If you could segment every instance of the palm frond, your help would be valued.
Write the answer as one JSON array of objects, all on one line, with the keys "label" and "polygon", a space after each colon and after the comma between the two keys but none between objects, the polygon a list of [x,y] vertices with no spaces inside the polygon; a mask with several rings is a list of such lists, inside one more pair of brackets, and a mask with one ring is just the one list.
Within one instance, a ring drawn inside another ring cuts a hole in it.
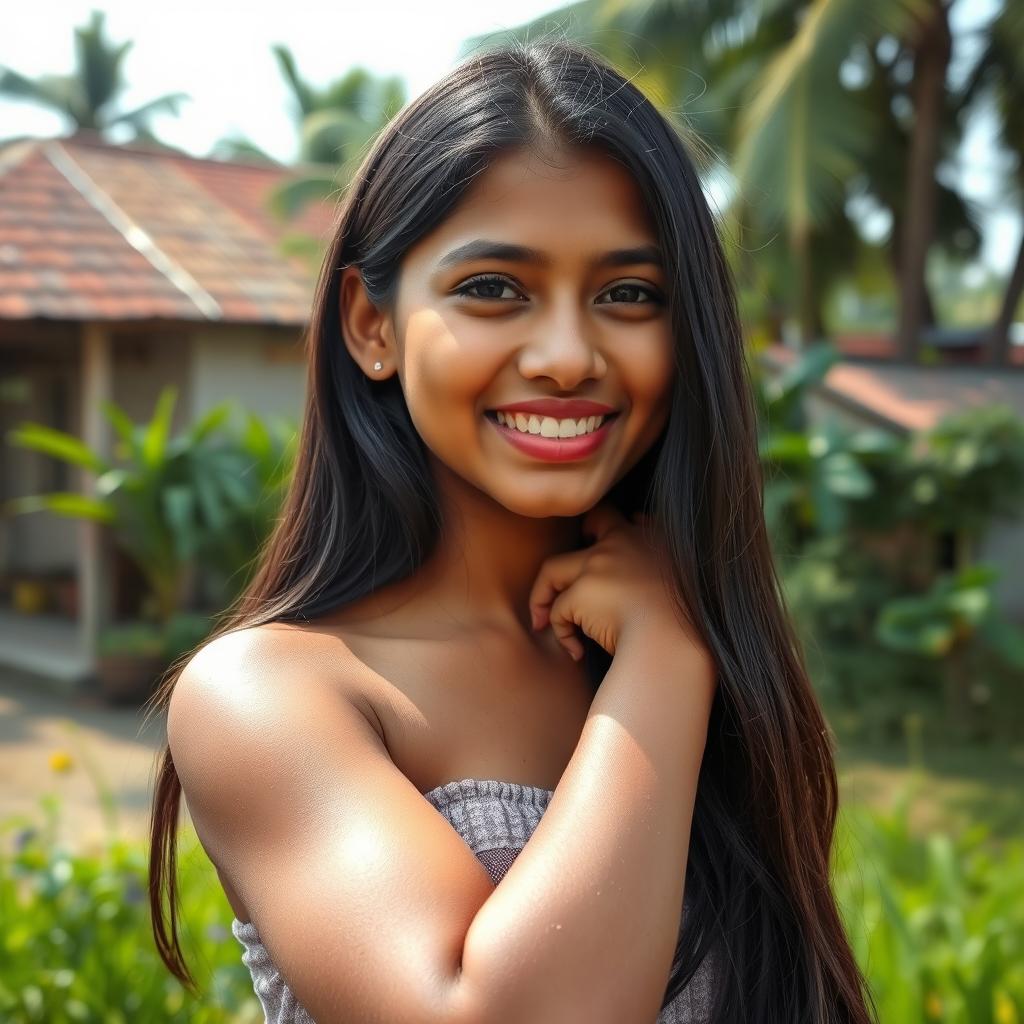
[{"label": "palm frond", "polygon": [[808,10],[794,38],[772,59],[751,85],[748,103],[737,121],[738,136],[733,169],[740,188],[750,203],[768,219],[785,224],[793,237],[803,235],[827,220],[831,211],[844,201],[847,179],[856,172],[877,131],[877,114],[841,83],[839,69],[854,41],[867,32],[906,23],[915,0],[818,0]]}]

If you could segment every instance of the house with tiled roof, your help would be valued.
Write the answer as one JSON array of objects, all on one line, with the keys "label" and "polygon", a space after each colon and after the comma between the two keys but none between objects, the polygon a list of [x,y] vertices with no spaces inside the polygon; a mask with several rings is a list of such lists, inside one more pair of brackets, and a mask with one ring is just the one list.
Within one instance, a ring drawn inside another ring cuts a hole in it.
[{"label": "house with tiled roof", "polygon": [[[85,135],[53,139],[23,139],[0,143],[0,437],[20,422],[35,421],[80,435],[91,445],[110,451],[109,429],[100,411],[102,399],[112,399],[138,422],[150,419],[160,389],[171,383],[179,389],[173,429],[179,429],[227,397],[260,414],[299,418],[305,383],[301,337],[312,303],[315,276],[299,257],[286,255],[280,242],[296,231],[326,246],[335,211],[329,204],[312,204],[285,226],[267,210],[267,194],[292,171],[281,166],[200,159],[157,147],[115,146]],[[67,580],[67,607],[29,618],[11,611],[10,586],[0,589],[0,659],[72,683],[90,672],[100,617],[110,600],[110,556],[97,529],[43,513],[0,518],[0,581],[34,576]],[[0,501],[26,494],[78,487],[62,466],[29,451],[0,444]]]},{"label": "house with tiled roof", "polygon": [[[832,421],[852,430],[874,426],[900,437],[931,430],[947,415],[998,404],[1007,406],[1024,421],[1024,344],[1011,348],[1009,365],[992,367],[981,361],[983,338],[958,342],[938,365],[908,365],[895,360],[891,338],[835,338],[841,358],[809,392],[805,403],[809,421],[814,425]],[[997,565],[1001,574],[993,589],[1003,611],[1024,624],[1024,519],[996,522],[975,552],[975,559]],[[782,373],[799,358],[798,350],[775,343],[761,352],[761,361],[770,374]]]}]

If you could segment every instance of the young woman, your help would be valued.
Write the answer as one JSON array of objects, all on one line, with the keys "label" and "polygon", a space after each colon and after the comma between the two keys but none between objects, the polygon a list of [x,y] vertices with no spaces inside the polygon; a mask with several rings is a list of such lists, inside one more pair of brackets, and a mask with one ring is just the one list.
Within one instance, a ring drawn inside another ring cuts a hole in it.
[{"label": "young woman", "polygon": [[763,518],[752,398],[729,273],[694,166],[679,135],[643,94],[586,47],[548,41],[475,55],[400,112],[380,134],[347,192],[319,284],[308,334],[308,398],[294,478],[283,515],[239,604],[156,695],[169,725],[153,800],[150,895],[157,948],[171,971],[194,991],[178,942],[174,844],[181,792],[236,917],[232,926],[269,1021],[329,1024],[648,1024],[674,1022],[868,1022],[867,993],[842,926],[828,877],[838,793],[830,739],[778,588]]}]

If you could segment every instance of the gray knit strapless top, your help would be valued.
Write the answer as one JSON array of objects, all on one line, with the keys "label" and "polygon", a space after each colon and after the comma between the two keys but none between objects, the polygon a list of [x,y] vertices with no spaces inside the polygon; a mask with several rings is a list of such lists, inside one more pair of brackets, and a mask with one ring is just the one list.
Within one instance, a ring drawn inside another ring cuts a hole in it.
[{"label": "gray knit strapless top", "polygon": [[[553,795],[553,791],[524,784],[492,780],[465,779],[444,784],[423,795],[446,819],[472,850],[497,885],[537,826]],[[231,931],[244,948],[242,960],[251,973],[255,992],[265,1012],[265,1024],[316,1024],[297,1001],[263,945],[253,922],[242,923],[234,917]],[[689,983],[659,1015],[655,1024],[701,1024],[708,1019],[712,1002],[714,977],[711,958],[707,957]],[[684,898],[681,916],[684,920],[688,903]]]}]

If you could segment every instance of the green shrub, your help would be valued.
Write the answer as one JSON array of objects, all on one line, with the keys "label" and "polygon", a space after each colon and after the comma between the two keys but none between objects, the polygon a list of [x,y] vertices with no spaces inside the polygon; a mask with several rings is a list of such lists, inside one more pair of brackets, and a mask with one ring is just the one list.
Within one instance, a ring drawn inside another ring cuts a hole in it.
[{"label": "green shrub", "polygon": [[[195,1003],[165,968],[154,949],[145,894],[147,853],[141,845],[113,838],[96,850],[73,854],[54,841],[60,804],[52,795],[43,799],[44,826],[17,817],[0,824],[0,1016],[7,1024],[67,1024],[83,1022],[193,1022],[197,1024],[257,1024],[263,1018],[239,944],[230,933],[231,909],[191,826],[183,828],[180,842],[181,926],[183,947],[202,994]],[[1020,1024],[1024,1011],[1024,841],[996,842],[980,824],[957,838],[944,834],[914,836],[909,825],[912,792],[907,788],[889,814],[844,806],[835,844],[834,873],[836,892],[858,961],[866,971],[882,1024]]]},{"label": "green shrub", "polygon": [[18,817],[0,823],[0,1019],[7,1024],[127,1024],[131,1022],[197,1024],[256,1024],[264,1019],[247,969],[241,961],[242,947],[230,932],[232,913],[209,862],[190,829],[183,829],[179,859],[182,944],[203,996],[198,1005],[168,971],[154,949],[146,891],[148,851],[141,844],[113,838],[97,850],[73,853],[55,840],[61,801],[51,795],[41,800],[45,824]]},{"label": "green shrub", "polygon": [[895,810],[883,815],[860,807],[846,808],[840,818],[835,847],[835,886],[857,960],[867,973],[882,1024],[931,1024],[1019,1024],[1024,1014],[1024,841],[994,842],[985,825],[975,825],[957,838],[947,834],[913,835],[909,823],[914,791],[927,783],[921,777],[897,795]]}]

